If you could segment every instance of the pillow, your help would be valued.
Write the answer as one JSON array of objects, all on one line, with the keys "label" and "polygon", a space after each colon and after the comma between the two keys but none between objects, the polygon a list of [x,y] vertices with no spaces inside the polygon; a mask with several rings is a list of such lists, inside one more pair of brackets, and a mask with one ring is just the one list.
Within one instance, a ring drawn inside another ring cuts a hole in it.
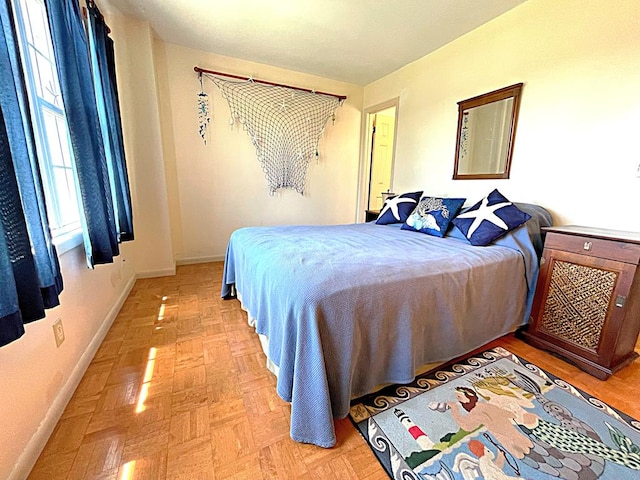
[{"label": "pillow", "polygon": [[459,228],[472,245],[485,246],[526,222],[531,216],[517,208],[514,204],[505,198],[496,188],[487,196],[470,208],[464,211],[451,221]]},{"label": "pillow", "polygon": [[466,199],[462,198],[442,198],[425,196],[421,198],[417,206],[409,216],[401,228],[407,230],[411,230],[439,237],[443,237],[451,221],[456,215],[464,203]]},{"label": "pillow", "polygon": [[375,223],[378,224],[382,224],[403,223],[414,209],[416,206],[423,192],[419,190],[418,192],[408,193],[393,197],[388,198],[384,203],[379,215]]}]

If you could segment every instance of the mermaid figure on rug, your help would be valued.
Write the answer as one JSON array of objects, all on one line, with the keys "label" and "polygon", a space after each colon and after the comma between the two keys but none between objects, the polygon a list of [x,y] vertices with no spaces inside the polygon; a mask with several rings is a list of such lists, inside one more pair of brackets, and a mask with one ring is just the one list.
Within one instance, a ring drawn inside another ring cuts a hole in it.
[{"label": "mermaid figure on rug", "polygon": [[[603,443],[597,433],[590,426],[574,416],[563,406],[546,398],[536,383],[524,374],[515,371],[517,377],[489,376],[472,383],[473,388],[456,386],[456,401],[447,402],[444,408],[431,407],[440,411],[449,410],[452,417],[461,429],[470,432],[482,427],[493,436],[502,447],[517,461],[521,461],[530,467],[553,476],[569,480],[596,480],[603,474],[606,459],[634,470],[640,470],[640,454],[624,449],[616,450]],[[527,410],[533,408],[532,398],[536,399],[558,423],[550,422]],[[507,461],[517,475],[519,471],[516,466]],[[505,455],[499,451],[496,456]],[[478,446],[474,444],[475,449],[479,452]],[[484,435],[492,442],[490,436]]]}]

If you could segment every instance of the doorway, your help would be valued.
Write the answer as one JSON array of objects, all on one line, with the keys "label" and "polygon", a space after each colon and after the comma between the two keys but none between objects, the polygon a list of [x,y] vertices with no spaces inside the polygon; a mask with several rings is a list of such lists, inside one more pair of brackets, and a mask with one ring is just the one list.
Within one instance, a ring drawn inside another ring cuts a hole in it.
[{"label": "doorway", "polygon": [[365,191],[364,205],[366,210],[376,211],[382,209],[383,199],[383,193],[392,192],[392,186],[397,116],[397,98],[396,100],[379,105],[366,111],[367,132],[365,140],[367,148],[365,164],[365,177],[364,181]]}]

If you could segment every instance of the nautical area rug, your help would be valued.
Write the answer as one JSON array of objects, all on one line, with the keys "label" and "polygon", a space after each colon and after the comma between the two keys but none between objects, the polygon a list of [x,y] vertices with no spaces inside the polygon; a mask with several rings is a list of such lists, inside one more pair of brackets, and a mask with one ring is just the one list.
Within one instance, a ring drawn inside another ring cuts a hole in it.
[{"label": "nautical area rug", "polygon": [[640,479],[640,422],[609,406],[502,348],[496,348],[466,358],[447,368],[424,374],[408,385],[394,385],[354,401],[350,413],[350,417],[392,479],[400,480],[547,479],[591,480],[596,479]]}]

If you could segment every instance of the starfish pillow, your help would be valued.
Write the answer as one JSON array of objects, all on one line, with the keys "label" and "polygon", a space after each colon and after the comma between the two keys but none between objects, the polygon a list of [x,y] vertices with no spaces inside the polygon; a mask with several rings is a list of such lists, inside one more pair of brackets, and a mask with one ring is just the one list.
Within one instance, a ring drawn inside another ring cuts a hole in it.
[{"label": "starfish pillow", "polygon": [[531,216],[519,209],[503,196],[496,188],[488,195],[477,203],[454,218],[452,222],[465,236],[472,245],[481,246],[487,245],[529,220]]},{"label": "starfish pillow", "polygon": [[418,190],[417,192],[407,193],[397,196],[389,198],[386,200],[375,223],[380,224],[404,223],[409,216],[413,211],[417,205],[423,192]]}]

